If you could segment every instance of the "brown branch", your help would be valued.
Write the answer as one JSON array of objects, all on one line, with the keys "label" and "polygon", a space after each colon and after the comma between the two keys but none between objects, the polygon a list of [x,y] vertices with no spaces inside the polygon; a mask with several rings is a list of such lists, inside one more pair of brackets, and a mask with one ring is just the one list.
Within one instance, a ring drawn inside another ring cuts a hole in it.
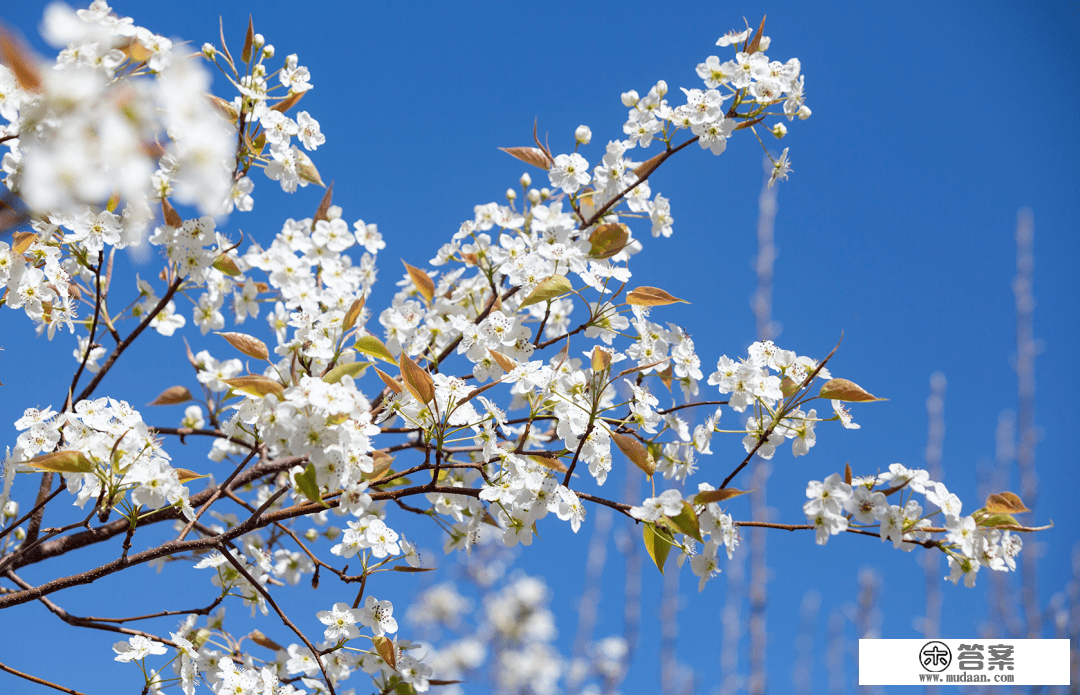
[{"label": "brown branch", "polygon": [[[92,618],[81,617],[72,615],[45,597],[37,599],[50,611],[66,623],[76,627],[83,627],[135,636],[142,636],[152,640],[166,644],[174,648],[179,646],[170,640],[162,638],[152,633],[102,623]],[[33,585],[26,582],[10,570],[4,573],[10,579],[24,589],[33,589]],[[223,600],[219,598],[217,602]]]},{"label": "brown branch", "polygon": [[303,642],[315,657],[331,695],[336,695],[332,681],[329,677],[318,651],[306,637],[281,609],[260,582],[253,577],[231,553],[223,542],[218,548],[230,563],[252,586],[255,590],[259,592],[278,615],[282,622],[294,632]]},{"label": "brown branch", "polygon": [[119,357],[148,326],[153,319],[165,308],[187,276],[178,276],[158,303],[146,316],[143,320],[114,350],[102,367],[82,392],[71,402],[72,406],[90,396]]},{"label": "brown branch", "polygon": [[72,695],[86,695],[79,691],[59,685],[35,676],[21,672],[0,662],[0,669],[11,674],[38,684]]}]

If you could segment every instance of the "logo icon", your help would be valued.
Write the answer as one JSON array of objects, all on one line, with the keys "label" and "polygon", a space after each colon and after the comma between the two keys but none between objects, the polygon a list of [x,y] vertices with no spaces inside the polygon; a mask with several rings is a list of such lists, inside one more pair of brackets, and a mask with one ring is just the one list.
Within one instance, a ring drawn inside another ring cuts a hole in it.
[{"label": "logo icon", "polygon": [[939,641],[932,641],[923,645],[919,652],[919,661],[924,670],[929,672],[936,673],[944,671],[951,664],[952,658],[951,651],[947,645]]}]

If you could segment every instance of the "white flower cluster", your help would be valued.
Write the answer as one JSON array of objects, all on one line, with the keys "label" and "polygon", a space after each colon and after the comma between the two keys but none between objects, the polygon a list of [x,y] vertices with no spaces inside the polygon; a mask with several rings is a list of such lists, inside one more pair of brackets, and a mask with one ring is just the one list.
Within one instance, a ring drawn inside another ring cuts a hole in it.
[{"label": "white flower cluster", "polygon": [[[994,527],[1000,520],[982,510],[967,516],[961,516],[962,503],[943,483],[932,481],[926,470],[908,468],[895,462],[887,472],[852,480],[850,484],[842,480],[839,474],[833,474],[823,481],[810,481],[806,493],[809,500],[803,508],[808,520],[816,526],[816,542],[823,546],[831,535],[836,535],[850,528],[880,527],[881,542],[892,541],[895,548],[911,552],[916,543],[929,539],[930,516],[912,496],[918,494],[940,509],[945,519],[946,538],[937,545],[948,557],[951,581],[955,584],[962,576],[966,586],[973,587],[980,566],[1000,571],[1016,570],[1016,558],[1022,547],[1021,536]],[[908,495],[905,504],[889,504],[887,496],[900,493],[902,503],[905,491]]]},{"label": "white flower cluster", "polygon": [[154,510],[166,507],[177,507],[190,519],[195,516],[189,502],[189,491],[170,462],[170,458],[150,432],[141,415],[126,402],[108,398],[79,401],[73,410],[61,415],[54,412],[51,407],[27,409],[14,425],[21,433],[9,458],[11,470],[34,470],[25,464],[37,454],[52,452],[63,440],[63,452],[79,452],[85,459],[81,472],[62,473],[69,492],[76,496],[75,505],[82,507],[88,502],[104,498],[113,506],[120,506],[127,495],[136,509]]},{"label": "white flower cluster", "polygon": [[[765,413],[764,417],[758,409],[756,415],[748,418],[743,443],[747,453],[754,451],[763,459],[771,459],[778,445],[786,439],[793,439],[793,456],[805,455],[816,443],[815,425],[819,420],[815,409],[805,412],[798,408],[786,412],[778,418],[774,408],[784,397],[783,385],[785,381],[797,387],[817,368],[816,376],[827,381],[832,376],[826,368],[818,369],[817,363],[809,357],[797,356],[794,352],[778,348],[772,341],[759,341],[750,345],[748,358],[735,362],[724,355],[718,360],[717,369],[708,379],[708,383],[717,386],[721,394],[730,394],[729,405],[734,411],[743,412],[748,405],[757,404]],[[845,409],[846,427],[856,428]],[[844,407],[837,401],[833,401],[838,413]]]},{"label": "white flower cluster", "polygon": [[[734,548],[740,544],[739,531],[731,516],[723,512],[715,501],[702,505],[695,505],[694,512],[704,544],[703,548],[699,553],[693,540],[687,539],[678,547],[681,552],[679,559],[680,566],[686,557],[691,557],[691,566],[694,574],[700,578],[699,591],[703,590],[707,581],[720,573],[719,552],[720,547],[725,548],[729,561],[733,556]],[[644,522],[653,523],[682,514],[687,503],[677,489],[669,489],[655,497],[646,499],[641,506],[630,508],[630,515]],[[707,483],[699,483],[699,493],[714,491],[714,487]]]},{"label": "white flower cluster", "polygon": [[[88,9],[74,12],[61,3],[51,4],[43,22],[44,37],[55,46],[64,47],[50,71],[38,65],[27,55],[22,57],[21,74],[0,65],[0,115],[10,122],[0,128],[9,150],[3,157],[4,185],[20,195],[35,213],[67,213],[76,218],[87,215],[89,205],[100,205],[117,192],[126,203],[122,219],[124,234],[108,242],[121,247],[137,238],[151,217],[148,200],[156,195],[173,194],[180,202],[196,204],[205,212],[218,213],[230,187],[236,137],[235,127],[224,121],[202,98],[210,86],[207,72],[174,48],[171,41],[112,13],[105,0],[95,0]],[[100,237],[87,243],[100,249]]]}]

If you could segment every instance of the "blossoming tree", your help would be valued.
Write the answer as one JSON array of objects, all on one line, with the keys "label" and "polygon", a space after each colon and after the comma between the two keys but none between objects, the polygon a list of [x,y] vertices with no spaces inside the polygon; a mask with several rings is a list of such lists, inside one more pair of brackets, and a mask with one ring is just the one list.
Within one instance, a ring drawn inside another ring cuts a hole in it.
[{"label": "blossoming tree", "polygon": [[[689,87],[671,90],[665,82],[621,95],[627,119],[594,166],[581,151],[594,135],[582,125],[572,150],[553,149],[533,131],[533,144],[505,149],[532,168],[501,203],[481,204],[429,261],[405,262],[393,301],[379,311],[367,303],[384,245],[376,224],[348,219],[328,188],[318,208],[285,220],[274,238],[229,233],[227,225],[253,208],[256,168],[287,191],[323,182],[315,160],[326,140],[315,117],[299,105],[313,78],[294,54],[282,60],[251,24],[241,43],[206,43],[197,55],[95,1],[86,9],[48,8],[45,37],[62,50],[50,67],[7,33],[1,39],[0,102],[6,194],[0,245],[0,298],[6,327],[25,319],[50,340],[71,340],[75,365],[65,397],[45,406],[26,407],[3,462],[0,611],[145,564],[194,560],[185,582],[206,582],[206,602],[165,635],[132,628],[127,623],[181,612],[105,620],[56,614],[83,627],[120,633],[113,658],[138,663],[147,688],[240,693],[341,692],[362,672],[379,692],[418,692],[452,684],[402,632],[393,603],[376,598],[391,574],[434,570],[401,531],[409,515],[423,516],[447,552],[468,553],[492,538],[508,547],[530,545],[546,524],[567,522],[576,533],[596,504],[625,516],[661,572],[673,552],[706,585],[740,547],[740,527],[804,530],[822,546],[842,532],[947,556],[952,581],[972,586],[979,569],[1013,570],[1025,527],[1012,515],[1028,511],[1009,491],[967,505],[925,471],[894,464],[884,474],[848,469],[806,484],[805,524],[777,524],[741,518],[735,476],[789,441],[795,456],[810,454],[818,434],[856,428],[848,404],[880,400],[859,385],[829,373],[832,354],[808,357],[763,340],[736,358],[704,352],[683,326],[664,320],[664,307],[686,301],[632,280],[632,257],[659,253],[675,222],[670,200],[651,187],[655,171],[682,157],[723,154],[729,140],[756,141],[772,161],[770,185],[789,176],[788,149],[772,152],[790,124],[811,116],[799,59],[778,60],[762,25],[728,32],[715,43],[727,56],[706,56]],[[182,421],[171,423],[102,392],[102,379],[125,369],[125,355],[148,330],[179,339],[185,332],[206,349],[187,350],[190,374],[169,374],[152,406],[186,405]],[[288,615],[273,594],[307,576],[338,579],[325,609],[312,616]],[[118,551],[100,566],[33,584],[19,575],[77,550],[108,545]],[[255,653],[214,610],[235,601],[279,620],[251,638]],[[160,273],[150,280],[115,273],[117,250],[148,246],[160,257]],[[602,487],[615,467],[631,468],[651,485],[645,499],[620,499]],[[740,436],[746,456],[698,470],[716,434]],[[212,441],[208,461],[184,458],[174,445],[188,437]],[[134,543],[157,528],[172,528],[170,540],[134,552]],[[518,581],[495,600],[536,596],[535,588]],[[209,69],[221,71],[233,91],[211,95]],[[81,511],[73,522],[53,526],[66,499]],[[12,497],[27,486],[37,489],[33,504],[18,506]],[[125,285],[138,289],[134,302],[116,302]],[[176,306],[182,296],[195,306],[190,318]],[[39,683],[65,689],[38,675],[18,673]],[[344,531],[319,529],[335,516]]]}]

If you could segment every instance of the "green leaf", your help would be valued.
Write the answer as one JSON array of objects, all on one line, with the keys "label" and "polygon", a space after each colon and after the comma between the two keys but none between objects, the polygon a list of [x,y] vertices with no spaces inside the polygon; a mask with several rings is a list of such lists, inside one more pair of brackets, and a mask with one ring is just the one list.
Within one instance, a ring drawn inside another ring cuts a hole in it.
[{"label": "green leaf", "polygon": [[977,519],[977,525],[983,527],[1012,526],[1018,526],[1022,525],[1010,514],[1002,513],[992,513]]},{"label": "green leaf", "polygon": [[520,307],[524,307],[535,304],[552,300],[571,292],[573,288],[571,282],[563,275],[555,274],[541,280],[529,295],[521,302]]},{"label": "green leaf", "polygon": [[370,365],[370,363],[364,362],[354,362],[346,364],[339,364],[324,374],[322,378],[324,382],[331,383],[338,383],[346,375],[355,378],[364,372]]},{"label": "green leaf", "polygon": [[215,260],[212,265],[214,268],[231,277],[236,277],[242,274],[239,268],[233,259],[228,254],[222,253]]},{"label": "green leaf", "polygon": [[278,382],[263,376],[255,375],[249,375],[222,380],[235,391],[258,397],[264,397],[272,392],[280,401],[284,401],[284,386]]},{"label": "green leaf", "polygon": [[329,505],[322,499],[317,482],[317,473],[313,464],[309,463],[302,473],[295,475],[296,486],[306,498],[323,506],[329,509]]},{"label": "green leaf", "polygon": [[389,350],[380,339],[372,335],[367,335],[357,339],[354,348],[361,353],[397,366],[397,361]]},{"label": "green leaf", "polygon": [[629,238],[628,229],[625,225],[617,223],[602,224],[590,235],[589,240],[591,247],[589,253],[589,257],[600,259],[610,258],[618,253],[627,245]]},{"label": "green leaf", "polygon": [[68,450],[39,455],[23,463],[39,470],[61,473],[87,473],[95,469],[95,465],[80,451]]},{"label": "green leaf", "polygon": [[650,523],[643,524],[643,537],[645,546],[648,553],[662,574],[667,557],[674,543],[674,538],[665,530],[657,527]]},{"label": "green leaf", "polygon": [[700,525],[692,506],[684,500],[682,511],[677,515],[673,517],[668,517],[675,528],[698,541],[704,543],[703,539],[700,532]]}]

